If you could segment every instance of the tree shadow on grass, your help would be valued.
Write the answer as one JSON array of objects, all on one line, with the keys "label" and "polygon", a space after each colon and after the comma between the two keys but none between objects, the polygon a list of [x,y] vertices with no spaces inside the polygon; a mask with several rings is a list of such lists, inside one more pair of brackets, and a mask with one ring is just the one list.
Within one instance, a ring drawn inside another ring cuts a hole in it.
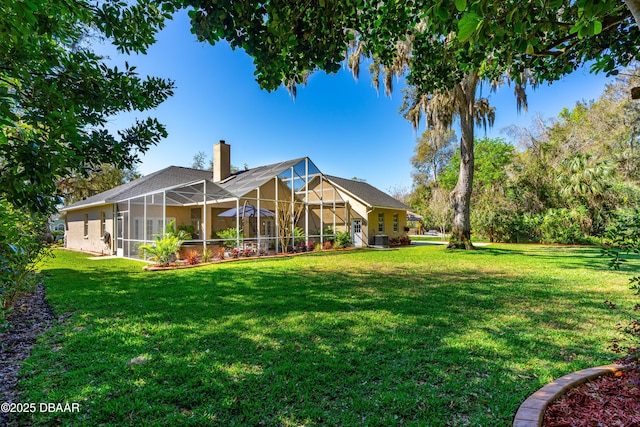
[{"label": "tree shadow on grass", "polygon": [[[314,265],[285,268],[286,261],[159,273],[124,272],[98,267],[92,271],[49,269],[49,294],[54,306],[75,312],[67,324],[55,329],[32,359],[24,385],[28,401],[84,401],[84,414],[27,414],[23,416],[43,423],[129,425],[134,418],[152,425],[286,425],[396,425],[509,425],[520,402],[546,381],[603,356],[602,343],[588,332],[594,319],[613,319],[598,296],[556,286],[557,280],[507,275],[499,269],[461,275],[460,270],[419,275],[401,268],[383,270],[381,265],[363,265],[346,270]],[[574,353],[573,362],[564,358]]]}]

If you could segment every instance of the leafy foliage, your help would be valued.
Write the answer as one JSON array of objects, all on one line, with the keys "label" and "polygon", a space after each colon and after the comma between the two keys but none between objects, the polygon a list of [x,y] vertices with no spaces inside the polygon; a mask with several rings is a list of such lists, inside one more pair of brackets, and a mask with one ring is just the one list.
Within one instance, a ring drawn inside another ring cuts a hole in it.
[{"label": "leafy foliage", "polygon": [[143,244],[139,246],[139,251],[144,251],[146,256],[150,257],[157,264],[161,266],[167,266],[176,261],[176,254],[184,242],[175,235],[170,235],[168,234],[164,236],[156,236],[155,241],[150,244]]},{"label": "leafy foliage", "polygon": [[351,239],[351,235],[349,231],[344,231],[340,232],[337,232],[336,235],[335,241],[333,245],[333,248],[345,248],[350,246],[352,242]]},{"label": "leafy foliage", "polygon": [[[592,242],[594,237],[601,239],[608,225],[615,221],[618,210],[640,208],[640,188],[637,184],[637,171],[640,167],[640,128],[637,124],[640,119],[640,108],[628,99],[629,88],[640,83],[640,77],[634,77],[636,68],[632,68],[608,85],[600,99],[587,103],[581,102],[561,112],[555,120],[538,119],[528,128],[514,128],[509,131],[516,141],[513,145],[499,139],[476,141],[475,149],[471,223],[474,233],[477,237],[494,241],[537,241],[573,243]],[[409,203],[424,214],[433,226],[437,224],[432,211],[425,208],[423,200],[429,200],[438,188],[452,189],[456,185],[459,168],[459,154],[456,153],[440,174],[437,182],[423,180],[421,176],[414,175],[415,189]]]},{"label": "leafy foliage", "polygon": [[4,326],[6,317],[11,308],[12,304],[19,295],[34,290],[41,278],[36,274],[36,265],[50,255],[50,250],[42,244],[41,238],[47,227],[47,218],[40,214],[31,214],[23,208],[17,207],[9,202],[0,199],[0,327]]},{"label": "leafy foliage", "polygon": [[224,239],[223,245],[228,249],[236,248],[238,239],[244,239],[244,234],[242,231],[238,232],[237,228],[232,227],[227,229],[219,231],[216,233],[219,238]]},{"label": "leafy foliage", "polygon": [[134,66],[126,65],[124,69],[109,66],[90,49],[87,39],[103,37],[109,40],[123,52],[143,53],[154,40],[154,35],[170,15],[159,8],[155,0],[141,0],[132,4],[110,0],[94,4],[85,0],[70,2],[62,0],[33,0],[26,2],[2,2],[0,9],[0,197],[39,212],[49,212],[57,203],[55,182],[60,178],[88,172],[107,162],[119,169],[132,168],[139,152],[143,152],[166,135],[165,128],[153,118],[139,119],[129,127],[113,135],[106,129],[107,117],[125,111],[142,111],[155,108],[172,94],[173,82],[154,77],[140,78]]},{"label": "leafy foliage", "polygon": [[192,239],[192,232],[193,226],[189,225],[190,226],[184,226],[176,227],[175,219],[173,219],[165,226],[165,235],[178,237],[177,238],[182,241]]},{"label": "leafy foliage", "polygon": [[[627,212],[621,215],[618,221],[610,227],[607,233],[607,245],[603,249],[603,255],[609,256],[609,267],[618,270],[627,260],[623,255],[631,253],[640,254],[640,211],[636,211],[631,212]],[[640,364],[640,319],[637,315],[640,311],[640,304],[636,304],[634,309],[636,316],[622,330],[628,337],[628,342],[626,347],[622,348],[617,340],[614,343],[614,349],[619,352],[624,354],[624,361],[639,368]],[[631,288],[637,296],[640,296],[640,276],[634,276],[629,279]],[[611,307],[615,307],[612,303],[607,301]]]},{"label": "leafy foliage", "polygon": [[187,252],[186,257],[185,259],[188,265],[196,265],[200,263],[200,253],[195,250],[191,250]]},{"label": "leafy foliage", "polygon": [[549,209],[542,218],[541,231],[542,242],[547,243],[560,243],[565,244],[578,243],[582,243],[586,241],[586,236],[585,229],[589,228],[589,220],[585,207],[574,209]]},{"label": "leafy foliage", "polygon": [[140,78],[134,66],[126,64],[123,70],[110,66],[89,47],[91,39],[101,38],[110,41],[123,53],[144,53],[173,9],[168,5],[161,9],[155,0],[141,0],[132,3],[109,0],[94,2],[83,0],[31,0],[12,2],[0,2],[0,225],[0,268],[2,280],[2,312],[20,292],[31,289],[36,281],[34,273],[35,265],[47,253],[38,235],[46,224],[45,219],[62,200],[59,196],[66,196],[66,203],[121,182],[122,177],[103,173],[108,164],[115,171],[132,170],[138,155],[167,135],[164,126],[152,118],[137,119],[129,128],[120,130],[114,135],[107,130],[107,117],[126,111],[143,111],[155,108],[172,94],[173,82],[155,77]]},{"label": "leafy foliage", "polygon": [[126,169],[120,169],[110,164],[102,164],[88,172],[87,177],[80,173],[74,173],[71,175],[62,177],[56,182],[56,186],[59,193],[66,205],[79,201],[83,199],[108,190],[141,177],[141,175],[136,168]]}]

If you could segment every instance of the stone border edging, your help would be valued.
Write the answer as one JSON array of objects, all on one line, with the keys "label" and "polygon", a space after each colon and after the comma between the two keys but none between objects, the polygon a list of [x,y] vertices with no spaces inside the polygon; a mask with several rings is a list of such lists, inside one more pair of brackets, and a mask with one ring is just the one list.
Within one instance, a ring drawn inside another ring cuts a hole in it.
[{"label": "stone border edging", "polygon": [[570,389],[595,378],[607,374],[611,374],[623,369],[623,365],[613,364],[581,370],[564,376],[554,381],[543,387],[526,399],[519,408],[514,418],[513,427],[541,427],[546,409],[550,403],[565,393]]}]

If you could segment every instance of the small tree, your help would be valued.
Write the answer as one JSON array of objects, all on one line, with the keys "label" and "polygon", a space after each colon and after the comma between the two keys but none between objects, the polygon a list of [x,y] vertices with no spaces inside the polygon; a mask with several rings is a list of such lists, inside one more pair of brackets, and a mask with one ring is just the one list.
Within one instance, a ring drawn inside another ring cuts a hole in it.
[{"label": "small tree", "polygon": [[41,242],[41,237],[47,226],[47,219],[44,215],[33,213],[15,206],[7,201],[0,199],[0,327],[2,327],[15,299],[22,294],[34,290],[40,280],[36,272],[36,265],[51,253]]},{"label": "small tree", "polygon": [[296,244],[291,240],[296,238],[295,232],[296,225],[302,214],[304,207],[303,203],[295,203],[293,204],[289,201],[277,201],[278,209],[277,208],[278,229],[278,236],[280,244],[280,249],[283,253],[287,252],[287,248]]},{"label": "small tree", "polygon": [[[617,223],[610,228],[607,233],[607,241],[608,245],[603,249],[603,255],[610,257],[609,267],[618,270],[620,270],[622,264],[627,262],[623,255],[626,253],[640,254],[640,211],[623,214]],[[625,347],[621,347],[619,341],[615,341],[613,347],[615,351],[623,354],[623,362],[631,366],[638,368],[640,367],[640,317],[637,316],[640,311],[640,304],[636,304],[634,311],[636,315],[627,326],[623,327],[622,330],[628,337],[628,345]],[[629,279],[631,288],[637,296],[640,296],[640,276],[634,276]],[[606,301],[611,307],[615,307],[612,302]]]},{"label": "small tree", "polygon": [[450,225],[452,217],[451,203],[448,192],[440,187],[436,187],[432,193],[432,197],[429,203],[429,211],[431,212],[432,216],[440,230],[443,238],[447,228]]}]

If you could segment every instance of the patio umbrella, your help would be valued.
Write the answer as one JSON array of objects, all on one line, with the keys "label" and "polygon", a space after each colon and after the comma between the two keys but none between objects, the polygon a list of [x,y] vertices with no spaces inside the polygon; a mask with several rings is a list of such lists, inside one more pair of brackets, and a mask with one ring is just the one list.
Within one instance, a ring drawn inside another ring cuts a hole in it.
[{"label": "patio umbrella", "polygon": [[[249,204],[245,204],[238,209],[236,208],[232,208],[217,215],[220,217],[233,217],[237,216],[244,217],[257,216],[258,208],[254,206]],[[273,212],[263,208],[259,209],[260,216],[276,216]]]}]

